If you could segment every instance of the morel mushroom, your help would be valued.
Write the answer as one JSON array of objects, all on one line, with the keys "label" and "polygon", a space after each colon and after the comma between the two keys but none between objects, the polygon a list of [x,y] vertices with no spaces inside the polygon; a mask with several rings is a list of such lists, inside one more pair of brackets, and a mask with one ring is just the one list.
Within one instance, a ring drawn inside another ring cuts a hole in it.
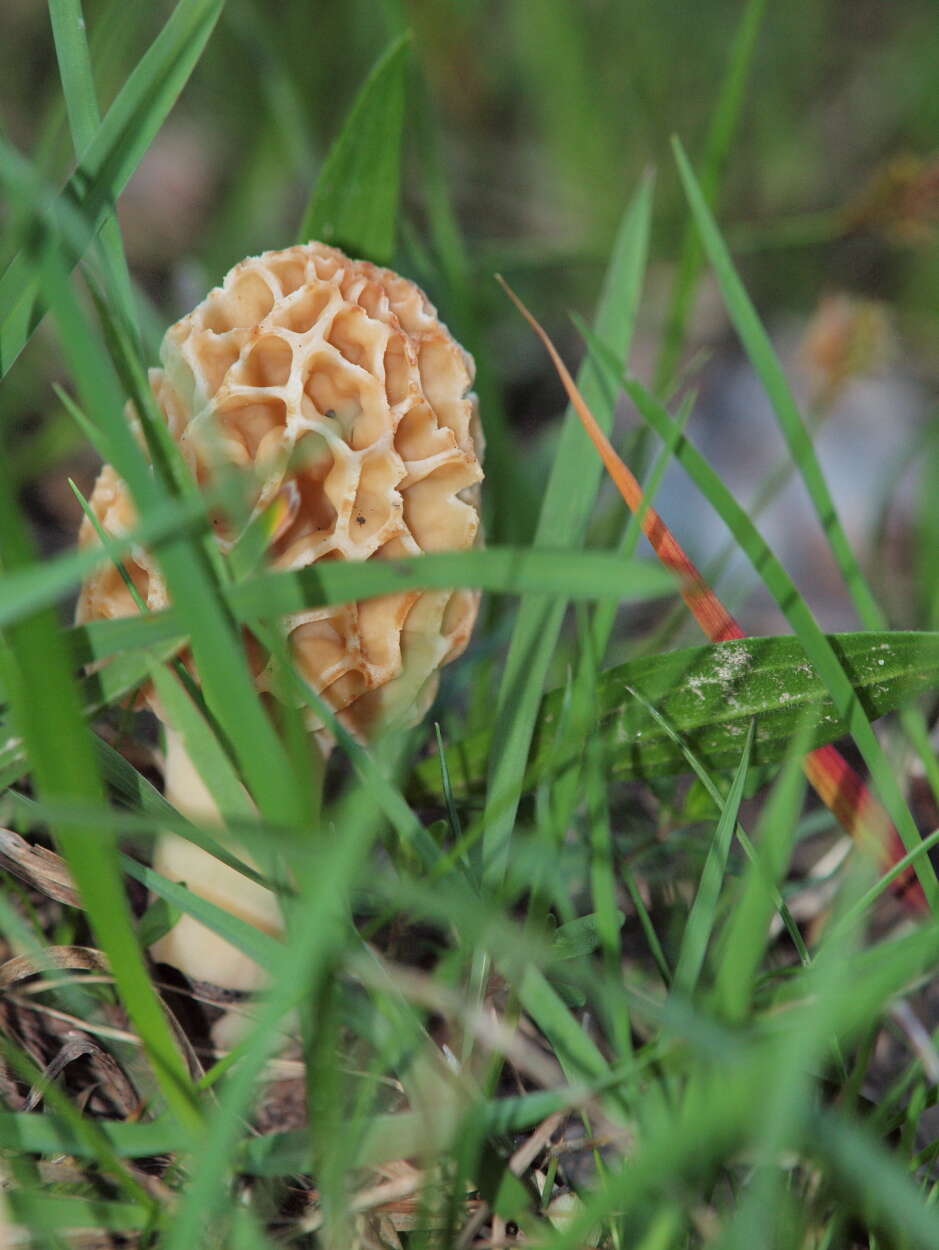
[{"label": "morel mushroom", "polygon": [[[478,500],[482,441],[473,394],[473,360],[452,338],[423,292],[410,281],[317,242],[246,259],[195,310],[168,330],[161,349],[162,367],[149,373],[154,397],[191,471],[202,485],[208,482],[220,457],[250,474],[255,515],[279,499],[282,505],[268,554],[273,568],[298,569],[326,559],[364,560],[471,547],[480,537]],[[282,622],[298,672],[360,740],[392,721],[413,724],[424,714],[436,691],[438,669],[464,651],[476,617],[477,592],[403,592],[349,605],[323,607],[296,614]],[[278,908],[271,894],[179,837],[162,835],[153,862],[159,872],[270,932],[281,928]],[[256,965],[187,916],[153,947],[154,956],[193,977],[233,989],[253,990],[261,981]],[[166,794],[177,808],[197,820],[217,819],[217,812],[171,725],[167,725]],[[117,569],[103,562],[82,587],[77,613],[78,622],[133,614],[137,608]],[[135,515],[126,487],[111,467],[104,465],[89,502],[103,530],[119,535],[134,525]],[[149,553],[136,549],[123,562],[145,602],[153,609],[165,608],[169,599],[158,565]],[[258,689],[270,691],[274,674],[256,664]],[[82,546],[99,541],[87,518],[79,533]],[[310,730],[328,747],[323,723],[309,714]],[[220,526],[217,539],[224,550],[234,538]]]}]

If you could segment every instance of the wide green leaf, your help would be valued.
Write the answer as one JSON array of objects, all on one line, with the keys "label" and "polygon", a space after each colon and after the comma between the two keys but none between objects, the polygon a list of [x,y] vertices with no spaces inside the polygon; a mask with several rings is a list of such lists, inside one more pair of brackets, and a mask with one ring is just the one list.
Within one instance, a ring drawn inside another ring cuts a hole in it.
[{"label": "wide green leaf", "polygon": [[[756,721],[751,764],[758,765],[784,759],[793,735],[808,716],[813,722],[806,742],[809,748],[829,742],[848,731],[825,686],[807,660],[799,640],[789,636],[746,639],[688,648],[628,662],[604,672],[598,693],[600,735],[611,744],[608,766],[612,774],[623,777],[646,777],[686,771],[688,763],[674,741],[643,705],[650,702],[708,768],[730,770],[737,764],[750,720]],[[850,679],[867,716],[873,719],[939,686],[939,633],[862,632],[828,636],[828,641]],[[525,781],[529,786],[550,767],[561,769],[578,761],[583,744],[569,743],[568,753],[559,752],[554,729],[563,709],[563,691],[554,691],[543,699]],[[473,788],[483,780],[493,736],[488,732],[449,747],[445,757],[455,788]],[[428,758],[415,771],[421,787],[436,796],[441,793],[439,761]]]},{"label": "wide green leaf", "polygon": [[358,94],[343,127],[326,157],[300,228],[300,242],[315,239],[339,246],[351,254],[386,264],[392,259],[396,234],[408,56],[410,35],[395,39],[375,65]]}]

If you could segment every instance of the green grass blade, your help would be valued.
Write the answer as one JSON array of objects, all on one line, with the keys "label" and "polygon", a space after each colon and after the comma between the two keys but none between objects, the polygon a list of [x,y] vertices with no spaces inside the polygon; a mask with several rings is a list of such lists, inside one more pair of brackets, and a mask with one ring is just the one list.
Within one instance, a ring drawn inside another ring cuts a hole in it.
[{"label": "green grass blade", "polygon": [[314,1001],[347,937],[347,905],[352,883],[357,879],[377,830],[369,795],[359,790],[352,805],[346,804],[336,819],[343,826],[344,836],[324,841],[315,876],[302,882],[302,896],[288,913],[289,940],[279,968],[279,974],[258,1011],[256,1024],[243,1045],[242,1060],[232,1071],[210,1125],[199,1166],[177,1208],[167,1233],[164,1250],[188,1250],[198,1242],[207,1220],[213,1220],[226,1200],[226,1180],[243,1132],[243,1118],[255,1097],[259,1069],[277,1045],[280,1025],[286,1013],[300,1002]]},{"label": "green grass blade", "polygon": [[[725,800],[717,783],[688,744],[681,739],[675,730],[651,704],[646,704],[647,711],[667,735],[671,737],[686,759],[688,764],[719,811],[723,813]],[[774,891],[774,904],[792,940],[795,949],[803,963],[809,963],[808,953],[800,932],[781,894]],[[753,862],[758,858],[749,837],[739,820],[735,827],[737,838],[747,857]],[[632,693],[642,701],[635,689]],[[751,760],[752,756],[752,741],[751,737]]]},{"label": "green grass blade", "polygon": [[[98,1158],[97,1145],[90,1140],[90,1134],[78,1131],[77,1127],[46,1113],[12,1113],[0,1108],[0,1149],[39,1154],[66,1154],[89,1159]],[[118,1156],[124,1158],[141,1158],[179,1149],[185,1140],[179,1125],[167,1115],[146,1123],[123,1122],[103,1120],[98,1122],[96,1129]]]},{"label": "green grass blade", "polygon": [[679,142],[674,140],[674,149],[680,173],[697,227],[732,321],[773,408],[794,462],[797,466],[860,618],[868,629],[883,628],[886,622],[882,611],[870,591],[845,534],[810,437],[778,358],[736,271],[729,253]]},{"label": "green grass blade", "polygon": [[[604,767],[604,744],[601,736],[594,731],[587,752],[585,771],[585,787],[589,819],[590,853],[590,892],[596,920],[596,932],[606,974],[612,983],[620,976],[623,916],[617,907],[619,867],[611,819],[608,776]],[[615,993],[604,997],[602,1007],[616,1054],[627,1059],[634,1053],[628,1007],[622,996]]]},{"label": "green grass blade", "polygon": [[[51,1114],[55,1123],[80,1144],[81,1152],[94,1159],[102,1170],[113,1178],[129,1199],[140,1204],[154,1216],[158,1213],[158,1205],[130,1170],[126,1168],[107,1135],[96,1121],[86,1116],[54,1082],[46,1081],[42,1070],[24,1053],[3,1036],[0,1040],[0,1050],[7,1065],[18,1074],[19,1079],[36,1088],[44,1085],[43,1102]],[[4,1111],[0,1115],[0,1135],[11,1135],[15,1130],[12,1113]],[[43,966],[43,958],[41,950],[35,966]]]},{"label": "green grass blade", "polygon": [[605,1221],[615,1212],[621,1218],[631,1214],[658,1189],[667,1176],[671,1188],[686,1174],[699,1176],[737,1148],[759,1101],[762,1083],[770,1077],[758,1064],[725,1065],[720,1081],[714,1080],[699,1092],[696,1098],[688,1098],[673,1116],[652,1118],[639,1146],[626,1159],[607,1171],[604,1184],[593,1188],[573,1217],[543,1243],[545,1250],[579,1250],[596,1238]]},{"label": "green grass blade", "polygon": [[899,1239],[893,1244],[904,1244],[928,1250],[939,1244],[939,1215],[934,1204],[927,1204],[924,1194],[897,1158],[872,1138],[861,1125],[832,1110],[819,1113],[806,1136],[809,1149],[826,1164],[850,1195],[856,1208],[883,1223]]},{"label": "green grass blade", "polygon": [[[89,241],[126,185],[196,65],[223,8],[224,0],[180,0],[164,27],[128,79],[82,157],[82,163],[67,183],[62,197],[81,210],[89,225]],[[5,375],[32,334],[44,311],[31,261],[25,253],[17,254],[0,279],[0,377]]]},{"label": "green grass blade", "polygon": [[214,903],[190,891],[186,886],[170,880],[127,856],[122,856],[124,871],[180,911],[192,916],[207,928],[216,933],[263,968],[273,973],[281,966],[284,948],[283,943]]},{"label": "green grass blade", "polygon": [[714,929],[718,901],[750,764],[755,725],[751,722],[746,741],[705,861],[696,895],[686,922],[673,979],[673,992],[688,996],[692,995],[705,960],[707,949]]},{"label": "green grass blade", "polygon": [[871,886],[868,891],[859,898],[838,922],[846,924],[855,922],[858,916],[869,910],[875,901],[890,887],[891,883],[903,874],[910,865],[915,863],[918,858],[926,854],[939,844],[939,829],[936,829],[922,840],[915,848],[900,859]]},{"label": "green grass blade", "polygon": [[[814,960],[796,978],[812,1009],[793,1012],[782,1028],[775,1031],[771,1063],[774,1079],[766,1092],[759,1123],[754,1125],[752,1151],[756,1164],[742,1201],[738,1205],[729,1228],[727,1242],[728,1250],[749,1250],[766,1226],[774,1227],[783,1186],[788,1184],[788,1175],[779,1166],[780,1156],[790,1143],[799,1140],[812,1113],[812,1075],[834,1046],[837,1054],[839,1033],[833,1028],[837,997],[843,988],[845,968],[854,953],[859,934],[856,929],[842,928],[835,939],[827,934]],[[855,890],[859,874],[856,867],[846,878],[847,891]],[[861,865],[861,875],[867,876],[867,865]],[[883,999],[877,1005],[878,1012],[883,1007]]]},{"label": "green grass blade", "polygon": [[92,570],[114,558],[119,558],[136,545],[157,548],[166,540],[192,529],[206,529],[204,506],[197,501],[170,499],[157,502],[141,522],[125,535],[113,537],[109,552],[102,547],[88,547],[59,556],[53,559],[0,574],[0,626],[9,625],[59,601],[72,591]]},{"label": "green grass blade", "polygon": [[[613,599],[621,603],[642,601],[669,594],[675,586],[672,576],[648,560],[624,560],[609,552],[585,552],[576,556],[566,551],[493,548],[364,562],[324,562],[296,571],[266,572],[220,589],[225,602],[239,622],[271,620],[292,612],[326,604],[350,602],[409,589],[446,589],[469,587],[504,594],[528,594],[584,600]],[[0,624],[9,624],[32,611],[62,599],[94,567],[110,557],[102,549],[88,549],[58,557],[44,565],[0,575]],[[188,529],[205,532],[204,499],[162,499],[147,510],[146,519],[131,534],[114,540],[114,554],[126,552],[135,543],[158,545],[161,556],[170,538]],[[175,607],[124,629],[125,646],[166,641],[185,630],[184,612]]]},{"label": "green grass blade", "polygon": [[[565,607],[563,602],[548,605],[529,599],[520,606],[500,687],[494,718],[497,728],[493,742],[486,807],[483,855],[489,880],[498,881],[503,874],[538,706],[551,657],[559,634]],[[568,408],[544,498],[535,540],[537,546],[579,548],[600,480],[601,465],[574,411]],[[614,344],[620,361],[628,355],[647,253],[652,197],[651,181],[643,182],[626,212],[615,244],[596,321],[598,335]],[[588,360],[577,377],[581,390],[603,427],[610,428],[614,398],[600,371]]]},{"label": "green grass blade", "polygon": [[439,589],[473,587],[499,593],[526,594],[577,599],[616,598],[623,601],[658,597],[673,590],[673,579],[648,560],[623,561],[608,552],[586,552],[575,555],[567,551],[493,547],[483,549],[368,562],[322,562],[294,572],[267,573],[224,589],[225,597],[238,620],[270,619],[322,603],[348,602],[410,588]]},{"label": "green grass blade", "polygon": [[[287,773],[286,755],[261,704],[248,670],[240,636],[219,596],[213,570],[202,546],[191,540],[180,539],[166,542],[160,552],[160,562],[173,600],[182,618],[182,632],[189,636],[206,703],[238,751],[238,760],[249,789],[261,809],[276,824],[289,826],[298,823],[294,789],[283,781]],[[65,265],[50,248],[43,254],[43,288],[56,315],[64,350],[81,393],[85,412],[94,416],[110,446],[113,464],[128,485],[139,512],[144,515],[168,496],[166,480],[154,472],[136,441],[122,411],[120,387],[97,339],[93,336],[68,282]]]},{"label": "green grass blade", "polygon": [[[746,87],[765,7],[765,0],[750,0],[741,15],[706,137],[701,166],[701,188],[706,202],[713,207],[717,207],[722,178],[732,143],[739,124]],[[678,265],[665,318],[662,346],[656,367],[653,389],[656,394],[663,395],[672,383],[681,354],[688,322],[703,265],[703,258],[694,222],[689,220],[683,234]]]},{"label": "green grass blade", "polygon": [[[49,0],[49,9],[61,79],[76,160],[80,163],[83,153],[93,142],[101,121],[93,77],[81,0]],[[100,229],[99,242],[113,293],[130,325],[135,325],[133,291],[119,226],[112,206]]]},{"label": "green grass blade", "polygon": [[166,710],[168,720],[182,737],[186,752],[224,817],[240,817],[251,818],[255,813],[255,809],[243,787],[227,754],[198,708],[175,674],[155,662],[150,665],[150,675],[162,707]]},{"label": "green grass blade", "polygon": [[396,237],[402,145],[410,36],[406,34],[394,40],[378,60],[359,92],[342,129],[326,157],[300,227],[299,242],[315,239],[341,247],[350,254],[384,264],[391,260]]},{"label": "green grass blade", "polygon": [[[66,652],[53,615],[43,611],[4,632],[8,646],[3,651],[4,682],[17,725],[25,743],[40,794],[51,800],[101,802],[104,796]],[[92,826],[82,829],[60,827],[56,835],[92,921],[98,942],[108,958],[119,991],[145,1047],[170,1109],[190,1130],[199,1130],[201,1119],[184,1064],[177,1051],[137,943],[117,864],[115,846]],[[0,553],[6,568],[24,563],[31,557],[11,490],[0,488]]]},{"label": "green grass blade", "polygon": [[715,981],[714,997],[720,1016],[733,1022],[742,1022],[746,1017],[756,975],[768,941],[770,920],[775,909],[780,884],[789,860],[792,842],[805,791],[805,780],[801,768],[801,760],[806,750],[809,727],[807,723],[795,737],[794,746],[761,816],[756,842],[756,858],[748,864],[735,908],[724,933]]},{"label": "green grass blade", "polygon": [[530,964],[523,974],[519,990],[519,998],[524,1008],[549,1040],[561,1066],[570,1080],[602,1081],[609,1077],[609,1067],[601,1052],[541,971]]},{"label": "green grass blade", "polygon": [[34,1191],[12,1189],[7,1192],[6,1197],[12,1216],[35,1232],[52,1232],[73,1229],[97,1229],[115,1233],[138,1232],[148,1228],[152,1222],[152,1213],[144,1207],[131,1203],[108,1202],[103,1200],[51,1194],[45,1189]]}]

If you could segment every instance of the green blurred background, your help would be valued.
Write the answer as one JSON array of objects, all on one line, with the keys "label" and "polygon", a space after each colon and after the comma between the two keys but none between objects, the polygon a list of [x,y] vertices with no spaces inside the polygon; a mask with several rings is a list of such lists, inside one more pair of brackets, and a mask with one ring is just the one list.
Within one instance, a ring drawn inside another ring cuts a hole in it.
[{"label": "green blurred background", "polygon": [[[231,0],[189,85],[119,204],[131,269],[146,299],[144,322],[153,354],[164,326],[185,312],[243,255],[290,243],[320,162],[365,74],[392,36],[406,26],[415,32],[398,267],[426,285],[444,315],[478,358],[484,421],[519,457],[511,524],[490,515],[490,532],[518,541],[529,537],[538,505],[541,468],[563,397],[543,353],[491,278],[496,269],[507,275],[573,361],[582,351],[567,311],[591,311],[623,206],[645,170],[657,175],[653,258],[632,365],[646,380],[656,378],[664,316],[687,217],[668,142],[677,133],[697,164],[743,6],[740,0],[344,0]],[[882,537],[890,519],[874,496],[902,482],[929,426],[939,358],[938,146],[939,11],[934,0],[767,0],[743,110],[719,197],[719,216],[747,283],[809,407],[832,380],[829,471],[853,537],[862,546]],[[88,487],[96,465],[50,389],[61,376],[53,339],[38,334],[0,392],[0,417],[17,430],[13,453],[33,519],[47,550],[69,542],[78,518],[65,473]],[[748,378],[708,280],[701,285],[683,358],[701,395],[691,428],[744,498],[775,460],[776,437]],[[73,165],[47,12],[43,0],[3,0],[0,105],[5,134],[58,184]],[[170,3],[87,0],[85,11],[103,112],[171,10]],[[467,243],[464,287],[456,291],[432,246],[433,176],[425,155],[436,144],[444,183]],[[812,537],[792,527],[796,496],[781,500],[772,537],[808,579],[827,625],[849,625],[838,596],[824,600],[830,569],[810,561]],[[720,541],[674,479],[665,489],[666,513],[699,557]],[[848,437],[865,464],[837,470]],[[900,508],[899,529],[915,525],[915,508]],[[628,448],[630,423],[624,411],[618,433]],[[838,303],[843,294],[878,304]],[[6,256],[18,241],[7,231]]]}]

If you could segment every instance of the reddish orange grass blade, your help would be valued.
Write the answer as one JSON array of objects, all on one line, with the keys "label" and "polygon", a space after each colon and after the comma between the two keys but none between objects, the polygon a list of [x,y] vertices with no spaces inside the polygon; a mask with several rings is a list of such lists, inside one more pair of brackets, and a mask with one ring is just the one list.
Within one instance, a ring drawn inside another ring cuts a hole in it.
[{"label": "reddish orange grass blade", "polygon": [[[905,855],[904,846],[887,813],[864,782],[836,748],[830,745],[813,750],[802,765],[810,783],[851,837],[867,848],[872,848],[884,867],[889,868]],[[654,508],[646,505],[642,518],[642,529],[660,561],[679,576],[682,597],[705,634],[713,643],[747,636],[708,585]],[[610,475],[630,510],[636,514],[643,505],[642,487],[626,464],[622,461],[594,417],[546,331],[500,275],[497,280],[544,345],[573,406]],[[892,882],[892,887],[910,909],[925,910],[926,898],[911,869]]]}]

